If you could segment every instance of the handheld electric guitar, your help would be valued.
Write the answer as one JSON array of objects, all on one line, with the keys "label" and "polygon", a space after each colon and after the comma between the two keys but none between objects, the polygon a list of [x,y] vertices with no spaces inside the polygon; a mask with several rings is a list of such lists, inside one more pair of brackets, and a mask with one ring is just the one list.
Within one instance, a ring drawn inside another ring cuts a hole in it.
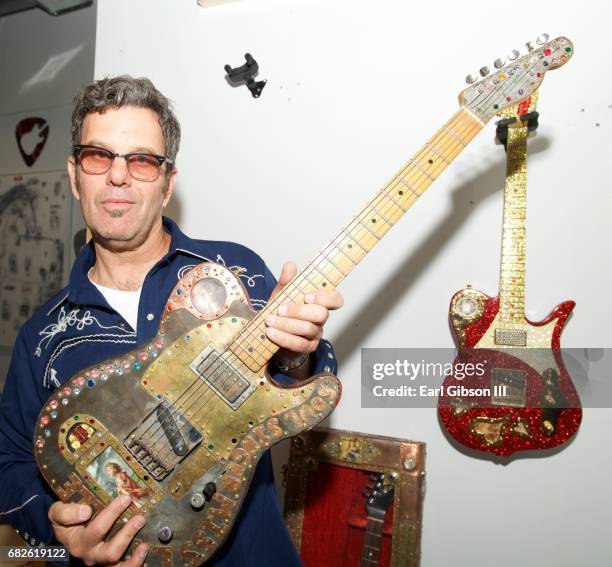
[{"label": "handheld electric guitar", "polygon": [[[547,449],[567,442],[576,432],[580,424],[582,414],[579,397],[563,364],[560,350],[560,334],[575,303],[567,300],[558,306],[541,323],[527,320],[524,311],[525,282],[527,141],[530,118],[535,115],[537,92],[518,105],[502,112],[503,131],[507,130],[507,168],[504,204],[501,268],[499,297],[492,298],[469,287],[456,293],[451,300],[450,317],[459,352],[453,367],[460,363],[462,372],[461,381],[451,373],[444,381],[439,401],[439,416],[444,427],[457,441],[472,449],[508,456],[518,451]],[[470,368],[470,376],[463,376],[465,368]]]},{"label": "handheld electric guitar", "polygon": [[374,476],[376,477],[373,486],[367,495],[365,504],[367,515],[367,522],[360,567],[370,567],[378,565],[379,561],[382,544],[383,527],[387,510],[393,501],[394,495],[394,486],[383,472]]},{"label": "handheld electric guitar", "polygon": [[151,565],[199,565],[211,557],[231,530],[261,455],[273,444],[315,426],[332,412],[340,397],[340,382],[331,374],[320,374],[289,388],[274,382],[267,371],[267,364],[278,348],[265,337],[265,317],[287,301],[302,302],[307,291],[335,288],[440,175],[497,112],[529,96],[540,86],[547,71],[564,65],[574,53],[570,40],[560,37],[551,41],[540,37],[539,46],[521,57],[515,51],[509,64],[464,90],[460,96],[460,108],[343,228],[273,301],[259,311],[252,310],[247,293],[238,278],[223,266],[205,261],[180,279],[168,300],[157,335],[150,341],[118,358],[85,368],[58,388],[41,410],[34,438],[34,453],[43,476],[62,500],[86,502],[97,512],[121,492],[132,495],[132,504],[109,533],[110,538],[132,514],[143,513],[148,520],[137,539],[152,545],[146,562]]}]

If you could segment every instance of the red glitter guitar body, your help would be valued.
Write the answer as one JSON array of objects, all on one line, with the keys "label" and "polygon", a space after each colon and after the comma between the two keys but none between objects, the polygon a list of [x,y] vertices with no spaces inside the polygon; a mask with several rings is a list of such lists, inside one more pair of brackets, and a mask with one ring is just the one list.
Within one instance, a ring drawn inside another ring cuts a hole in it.
[{"label": "red glitter guitar body", "polygon": [[[560,347],[560,335],[576,302],[566,301],[558,306],[542,322],[533,322],[524,317],[522,323],[503,323],[499,309],[499,297],[490,297],[469,287],[455,294],[451,301],[450,314],[456,341],[460,348],[454,367],[475,372],[473,376],[466,376],[460,380],[449,374],[444,382],[439,400],[439,417],[446,430],[455,440],[469,448],[508,457],[518,451],[547,449],[566,443],[578,430],[582,416],[579,397],[562,361]],[[501,348],[498,343],[505,338],[519,342],[524,336],[527,345]]]},{"label": "red glitter guitar body", "polygon": [[537,92],[518,105],[502,112],[504,119],[497,134],[506,141],[508,155],[504,207],[500,293],[498,297],[492,298],[469,287],[455,294],[450,304],[450,317],[459,352],[453,366],[453,374],[446,376],[439,396],[439,416],[444,427],[460,443],[472,449],[508,456],[518,451],[548,449],[565,443],[577,432],[582,416],[579,397],[563,364],[560,349],[560,334],[575,303],[569,300],[556,307],[546,319],[538,323],[528,320],[524,314],[526,227],[526,176],[528,131],[535,125]]}]

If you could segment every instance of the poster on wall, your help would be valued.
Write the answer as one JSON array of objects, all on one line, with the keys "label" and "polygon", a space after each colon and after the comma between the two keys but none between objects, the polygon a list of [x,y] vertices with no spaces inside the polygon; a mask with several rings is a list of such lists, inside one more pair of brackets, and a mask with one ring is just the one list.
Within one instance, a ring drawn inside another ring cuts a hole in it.
[{"label": "poster on wall", "polygon": [[0,175],[0,347],[11,347],[21,325],[31,316],[35,309],[46,301],[62,287],[66,258],[71,242],[71,203],[69,177],[64,171],[33,173],[18,175]]}]

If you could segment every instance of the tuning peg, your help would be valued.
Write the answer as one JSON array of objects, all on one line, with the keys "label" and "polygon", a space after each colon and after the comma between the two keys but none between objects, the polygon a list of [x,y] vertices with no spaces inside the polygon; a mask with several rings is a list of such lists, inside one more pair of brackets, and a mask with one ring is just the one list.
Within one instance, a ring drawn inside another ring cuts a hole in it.
[{"label": "tuning peg", "polygon": [[548,42],[549,36],[547,33],[543,33],[536,38],[536,42],[538,45],[542,45]]},{"label": "tuning peg", "polygon": [[472,84],[476,82],[478,78],[478,77],[472,74],[469,74],[465,79],[467,84]]},{"label": "tuning peg", "polygon": [[496,69],[499,69],[503,67],[505,63],[505,60],[502,58],[498,58],[494,60],[494,65]]},{"label": "tuning peg", "polygon": [[525,44],[528,52],[532,52],[534,49],[534,48],[531,42],[528,42]]},{"label": "tuning peg", "polygon": [[486,77],[490,72],[490,70],[487,66],[480,68],[479,72],[482,77]]},{"label": "tuning peg", "polygon": [[518,50],[514,49],[508,54],[508,58],[512,61],[516,60],[520,55],[520,53]]}]

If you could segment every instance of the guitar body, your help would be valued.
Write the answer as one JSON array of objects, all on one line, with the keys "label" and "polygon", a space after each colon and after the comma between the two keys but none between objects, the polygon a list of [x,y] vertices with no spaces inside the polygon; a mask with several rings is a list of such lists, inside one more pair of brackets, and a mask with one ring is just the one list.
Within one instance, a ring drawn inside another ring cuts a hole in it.
[{"label": "guitar body", "polygon": [[582,415],[579,397],[563,364],[560,348],[560,336],[567,319],[575,304],[572,300],[558,305],[542,322],[533,322],[523,317],[505,321],[499,310],[499,299],[488,296],[481,292],[468,288],[456,293],[451,300],[450,311],[451,323],[459,351],[452,368],[465,370],[470,362],[476,370],[471,376],[448,375],[444,380],[438,408],[440,420],[449,434],[466,447],[507,457],[518,451],[547,449],[566,443],[578,430]]},{"label": "guitar body", "polygon": [[147,560],[149,565],[200,565],[226,540],[244,499],[257,464],[264,451],[281,440],[311,428],[328,416],[339,401],[341,384],[333,374],[320,374],[292,389],[273,382],[265,364],[257,372],[250,369],[229,347],[257,313],[250,306],[248,295],[238,278],[226,267],[207,261],[188,272],[178,283],[168,301],[157,335],[149,342],[123,356],[88,367],[59,387],[40,412],[33,449],[40,469],[48,483],[63,501],[88,503],[97,512],[119,494],[129,494],[133,501],[110,533],[109,538],[134,514],[143,513],[148,520],[134,544],[146,542],[152,545]]}]

